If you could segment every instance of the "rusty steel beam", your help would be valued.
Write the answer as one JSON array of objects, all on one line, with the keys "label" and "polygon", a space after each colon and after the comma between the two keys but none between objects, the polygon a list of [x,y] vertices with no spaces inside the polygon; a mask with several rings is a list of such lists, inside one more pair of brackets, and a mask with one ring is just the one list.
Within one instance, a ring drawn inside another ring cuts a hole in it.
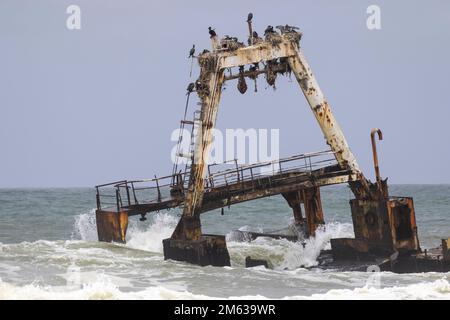
[{"label": "rusty steel beam", "polygon": [[263,42],[250,46],[241,48],[231,52],[224,52],[218,54],[222,57],[221,66],[223,69],[236,67],[268,61],[281,58],[291,57],[296,55],[296,52],[290,41],[286,40],[275,46],[268,42]]},{"label": "rusty steel beam", "polygon": [[199,240],[201,237],[201,227],[198,209],[202,203],[204,187],[204,179],[212,145],[213,131],[216,122],[218,109],[224,80],[224,72],[219,65],[219,61],[214,59],[208,61],[202,66],[199,81],[202,88],[197,91],[201,101],[201,118],[195,139],[195,146],[192,165],[190,173],[190,178],[185,200],[182,217],[172,237],[177,239],[194,240]]},{"label": "rusty steel beam", "polygon": [[289,205],[293,211],[295,224],[299,225],[303,225],[304,221],[304,218],[302,214],[301,204],[303,201],[302,193],[299,191],[293,191],[295,192],[283,193],[282,194],[282,195]]},{"label": "rusty steel beam", "polygon": [[[263,69],[262,70],[250,71],[243,71],[242,76],[250,78],[250,79],[254,79],[258,77],[259,75],[268,73],[267,72],[267,70]],[[290,68],[285,64],[279,64],[281,65],[274,66],[272,70],[274,72],[284,72],[289,71],[285,68]],[[232,74],[234,75],[225,76],[225,81],[239,79],[241,75],[239,74]]]},{"label": "rusty steel beam", "polygon": [[301,50],[294,47],[294,44],[292,44],[296,51],[295,55],[288,58],[288,62],[296,78],[298,83],[308,102],[323,133],[327,143],[335,153],[336,159],[343,168],[348,168],[359,177],[355,182],[349,182],[350,186],[356,198],[373,198],[377,197],[377,193],[375,193],[371,190],[369,182],[364,176],[347,142],[343,132],[332,112],[329,104],[320,88],[318,83],[313,74],[311,68]]},{"label": "rusty steel beam", "polygon": [[319,178],[313,182],[309,180],[299,182],[291,183],[290,184],[277,187],[268,187],[240,194],[230,195],[225,198],[220,198],[215,200],[205,199],[205,200],[201,208],[199,209],[201,213],[240,203],[276,195],[284,193],[288,193],[306,189],[315,188],[319,186],[338,184],[348,182],[349,176],[343,176],[324,178]]},{"label": "rusty steel beam", "polygon": [[288,62],[312,110],[325,137],[327,143],[335,153],[338,163],[344,168],[350,168],[355,174],[360,174],[361,171],[356,159],[350,149],[343,132],[332,112],[330,107],[315,78],[308,63],[300,49],[298,49],[297,54],[289,58]]},{"label": "rusty steel beam", "polygon": [[324,224],[324,217],[320,193],[320,188],[314,187],[315,188],[310,188],[302,190],[301,193],[303,197],[303,201],[305,209],[305,213],[307,224],[307,236],[315,236],[316,231],[319,226]]}]

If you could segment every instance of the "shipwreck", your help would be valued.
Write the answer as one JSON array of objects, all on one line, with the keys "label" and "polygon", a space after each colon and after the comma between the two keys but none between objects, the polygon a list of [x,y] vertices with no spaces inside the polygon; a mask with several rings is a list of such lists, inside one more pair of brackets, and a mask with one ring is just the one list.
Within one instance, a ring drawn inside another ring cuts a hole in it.
[{"label": "shipwreck", "polygon": [[[194,118],[181,120],[181,128],[190,127],[194,133],[190,153],[177,156],[189,158],[186,164],[175,163],[171,175],[142,180],[125,180],[96,186],[97,211],[96,218],[99,241],[125,243],[128,218],[138,216],[145,221],[146,215],[165,209],[182,208],[182,215],[171,237],[163,241],[164,258],[200,265],[226,266],[231,264],[225,237],[221,235],[202,234],[201,214],[240,203],[276,195],[282,195],[293,212],[295,223],[306,237],[314,237],[317,228],[325,222],[321,199],[321,187],[339,184],[348,184],[354,196],[350,202],[355,238],[331,239],[331,250],[323,251],[319,259],[322,268],[340,268],[344,270],[363,270],[370,265],[377,265],[382,271],[405,272],[450,271],[450,239],[443,239],[441,246],[431,250],[420,250],[413,198],[409,197],[398,197],[390,195],[387,180],[380,177],[375,138],[383,139],[381,130],[373,129],[371,133],[376,180],[372,182],[364,176],[327,101],[316,80],[300,46],[302,35],[298,28],[287,25],[275,27],[268,26],[262,37],[253,30],[252,21],[253,15],[249,15],[248,22],[249,36],[246,44],[228,36],[220,39],[213,28],[209,29],[212,46],[211,51],[206,50],[194,57],[195,48],[191,50],[190,57],[197,59],[200,69],[200,75],[197,81],[188,86],[188,100],[191,93],[197,93],[202,107],[194,113]],[[264,77],[268,84],[273,87],[278,76],[289,75],[294,75],[326,140],[329,149],[321,152],[305,153],[267,163],[235,166],[226,170],[213,172],[208,164],[212,142],[212,132],[215,126],[223,88],[225,82],[236,80],[239,92],[244,93],[248,90],[246,80],[256,81],[259,77]],[[295,236],[250,233],[251,239],[261,236],[284,237],[296,242]],[[247,265],[267,265],[266,261],[247,257]],[[261,173],[259,169],[265,166],[277,167],[272,173]]]}]

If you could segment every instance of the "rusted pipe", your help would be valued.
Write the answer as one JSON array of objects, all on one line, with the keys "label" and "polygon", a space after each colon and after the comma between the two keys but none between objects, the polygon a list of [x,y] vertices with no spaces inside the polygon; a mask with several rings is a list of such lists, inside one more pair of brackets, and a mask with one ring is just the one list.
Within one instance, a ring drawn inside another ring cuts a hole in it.
[{"label": "rusted pipe", "polygon": [[375,139],[375,135],[377,132],[379,140],[383,140],[383,135],[381,130],[377,128],[373,128],[371,132],[371,139],[373,155],[374,165],[376,177],[377,185],[378,183],[379,190],[382,190],[381,178],[380,174],[378,158],[376,143]]}]

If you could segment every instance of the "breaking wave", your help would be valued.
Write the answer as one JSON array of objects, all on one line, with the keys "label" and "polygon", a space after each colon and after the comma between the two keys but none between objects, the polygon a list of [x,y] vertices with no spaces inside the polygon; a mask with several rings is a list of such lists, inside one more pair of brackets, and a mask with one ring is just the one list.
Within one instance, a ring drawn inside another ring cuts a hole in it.
[{"label": "breaking wave", "polygon": [[324,294],[313,294],[310,299],[356,300],[414,300],[435,299],[450,300],[450,283],[445,278],[431,282],[426,282],[400,287],[377,288],[368,286],[351,290],[349,289],[333,289]]},{"label": "breaking wave", "polygon": [[[162,240],[166,238],[170,237],[178,221],[177,217],[172,214],[165,213],[150,214],[146,223],[138,221],[138,219],[130,219],[127,234],[127,243],[125,247],[158,253],[162,253]],[[95,209],[93,209],[88,212],[79,215],[75,218],[74,229],[72,238],[76,239],[80,239],[84,241],[98,241],[95,214]]]},{"label": "breaking wave", "polygon": [[160,286],[150,287],[140,291],[134,292],[126,292],[122,291],[110,280],[104,276],[98,278],[96,281],[83,285],[79,288],[72,290],[67,290],[67,287],[63,287],[41,286],[33,284],[22,286],[17,286],[0,281],[0,300],[8,299],[15,300],[107,300],[133,300],[144,299],[148,300],[179,299],[205,299],[209,297],[205,296],[192,294],[186,291],[182,292],[166,289]]},{"label": "breaking wave", "polygon": [[153,252],[158,253],[162,253],[163,251],[162,240],[170,237],[178,221],[177,217],[172,214],[164,213],[158,213],[149,217],[150,222],[142,226],[142,224],[135,221],[131,222],[127,234],[127,242],[126,246],[131,248]]},{"label": "breaking wave", "polygon": [[308,239],[302,242],[294,242],[283,239],[274,239],[265,237],[261,237],[251,242],[245,242],[235,241],[234,233],[232,232],[227,235],[228,245],[229,250],[232,261],[241,266],[245,264],[245,259],[248,255],[255,259],[265,259],[271,264],[273,268],[282,270],[287,269],[291,270],[303,267],[312,267],[317,265],[317,259],[321,251],[325,249],[329,249],[330,239],[344,237],[353,237],[353,226],[350,224],[331,223],[319,228],[316,232],[316,236]]},{"label": "breaking wave", "polygon": [[[178,220],[174,214],[161,213],[151,216],[147,222],[131,221],[126,245],[111,246],[106,244],[85,243],[96,240],[95,213],[92,211],[78,216],[74,224],[74,236],[83,240],[49,241],[41,240],[33,243],[7,244],[0,245],[0,251],[5,259],[27,259],[29,264],[55,267],[55,276],[34,281],[31,277],[18,283],[14,280],[23,272],[24,265],[8,269],[6,263],[1,267],[0,290],[0,299],[191,299],[265,299],[275,297],[283,299],[450,299],[449,273],[441,275],[433,274],[419,275],[414,280],[387,273],[382,273],[381,288],[368,285],[365,273],[336,273],[323,271],[309,271],[301,268],[317,265],[317,258],[321,250],[329,248],[329,239],[336,237],[353,237],[352,224],[329,223],[317,231],[316,236],[305,241],[298,243],[262,237],[252,242],[240,241],[229,234],[227,240],[232,262],[232,268],[195,268],[195,278],[199,281],[214,278],[221,283],[228,283],[231,278],[245,279],[250,289],[236,291],[200,290],[191,288],[186,277],[186,268],[192,268],[182,264],[164,261],[162,257],[162,240],[171,234]],[[275,270],[269,270],[257,267],[248,269],[243,268],[246,256],[269,260]],[[253,282],[263,279],[274,284],[274,290],[266,290]],[[304,288],[294,290],[289,286],[278,285],[280,281],[306,284]],[[133,286],[136,281],[141,284],[137,287]],[[139,249],[132,251],[125,248]]]},{"label": "breaking wave", "polygon": [[97,233],[95,213],[95,209],[91,209],[89,212],[81,214],[75,217],[74,228],[72,235],[72,238],[79,239],[86,241],[98,241],[98,237]]},{"label": "breaking wave", "polygon": [[[319,228],[316,232],[316,236],[301,242],[293,242],[283,239],[274,239],[262,237],[250,242],[243,241],[231,230],[226,236],[232,264],[236,266],[244,266],[246,257],[250,256],[255,259],[267,259],[273,268],[281,270],[287,269],[291,270],[303,267],[312,267],[317,265],[317,259],[321,251],[329,248],[330,238],[353,237],[353,225],[334,222]],[[178,221],[178,217],[169,213],[159,213],[149,216],[148,221],[144,223],[140,222],[136,219],[130,219],[127,235],[127,243],[125,247],[157,253],[162,253],[162,239],[170,237]],[[95,209],[80,215],[75,218],[74,233],[76,238],[86,241],[98,241],[95,219]],[[243,226],[239,231],[248,231],[251,227]]]},{"label": "breaking wave", "polygon": [[[187,291],[177,291],[165,288],[161,286],[154,286],[146,288],[140,291],[129,292],[123,291],[106,277],[100,277],[95,281],[84,285],[79,288],[69,291],[64,287],[41,286],[32,284],[23,286],[17,286],[4,282],[0,281],[0,299],[18,299],[22,300],[39,299],[98,300],[109,299],[124,300],[137,299],[154,300],[169,299],[173,300],[182,299],[187,299],[191,300],[200,299],[218,299],[222,298],[235,299],[253,299],[262,300],[267,298],[261,295],[238,296],[222,297],[212,297],[204,295],[194,294]],[[344,299],[348,300],[365,299],[373,300],[382,299],[403,299],[410,300],[433,299],[450,299],[450,283],[444,278],[431,282],[426,282],[405,286],[381,288],[367,287],[357,288],[352,290],[348,289],[334,289],[322,294],[314,294],[310,296],[293,296],[281,298],[290,300],[299,299],[317,299],[321,300],[336,299]]]}]

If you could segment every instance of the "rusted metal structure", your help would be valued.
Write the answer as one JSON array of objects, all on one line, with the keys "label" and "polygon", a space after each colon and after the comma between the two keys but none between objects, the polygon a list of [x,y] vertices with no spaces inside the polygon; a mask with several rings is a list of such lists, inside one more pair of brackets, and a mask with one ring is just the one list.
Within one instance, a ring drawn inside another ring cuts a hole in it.
[{"label": "rusted metal structure", "polygon": [[[182,207],[183,211],[179,222],[171,237],[163,241],[165,258],[190,262],[195,264],[223,266],[231,264],[224,236],[202,234],[200,215],[205,212],[243,202],[281,194],[293,211],[295,221],[306,236],[314,236],[317,227],[325,222],[321,201],[320,188],[328,185],[348,183],[355,197],[350,203],[355,233],[355,239],[331,239],[332,251],[323,253],[323,259],[328,265],[351,264],[355,261],[374,261],[386,268],[386,256],[390,262],[390,270],[397,271],[449,270],[448,240],[443,241],[441,254],[423,256],[419,244],[413,199],[406,197],[393,197],[389,195],[387,181],[381,179],[375,142],[375,133],[382,140],[381,130],[375,128],[371,133],[376,179],[376,184],[365,178],[326,99],[323,94],[300,47],[301,34],[296,27],[278,26],[279,32],[269,25],[262,39],[252,28],[252,18],[249,14],[248,24],[249,37],[247,46],[232,37],[219,38],[215,31],[211,31],[212,51],[205,51],[197,57],[200,68],[200,75],[196,83],[188,87],[188,95],[195,90],[201,102],[201,110],[195,112],[193,121],[183,120],[180,126],[191,125],[197,128],[184,172],[176,164],[171,176],[137,181],[123,181],[97,186],[97,221],[99,240],[124,242],[129,216],[140,215],[143,220],[146,214],[164,209]],[[247,89],[246,79],[256,80],[259,76],[264,76],[269,85],[274,85],[277,77],[288,74],[294,75],[323,133],[330,150],[300,155],[271,162],[244,166],[236,165],[233,169],[211,173],[211,167],[208,163],[223,85],[226,81],[238,80],[238,90],[243,94]],[[269,166],[276,169],[270,174],[257,173],[257,169]],[[143,191],[152,192],[153,199],[141,199],[138,194]],[[114,200],[114,207],[103,208],[107,198]],[[238,69],[238,73],[226,75],[226,70]],[[306,212],[303,217],[301,204]]]}]

